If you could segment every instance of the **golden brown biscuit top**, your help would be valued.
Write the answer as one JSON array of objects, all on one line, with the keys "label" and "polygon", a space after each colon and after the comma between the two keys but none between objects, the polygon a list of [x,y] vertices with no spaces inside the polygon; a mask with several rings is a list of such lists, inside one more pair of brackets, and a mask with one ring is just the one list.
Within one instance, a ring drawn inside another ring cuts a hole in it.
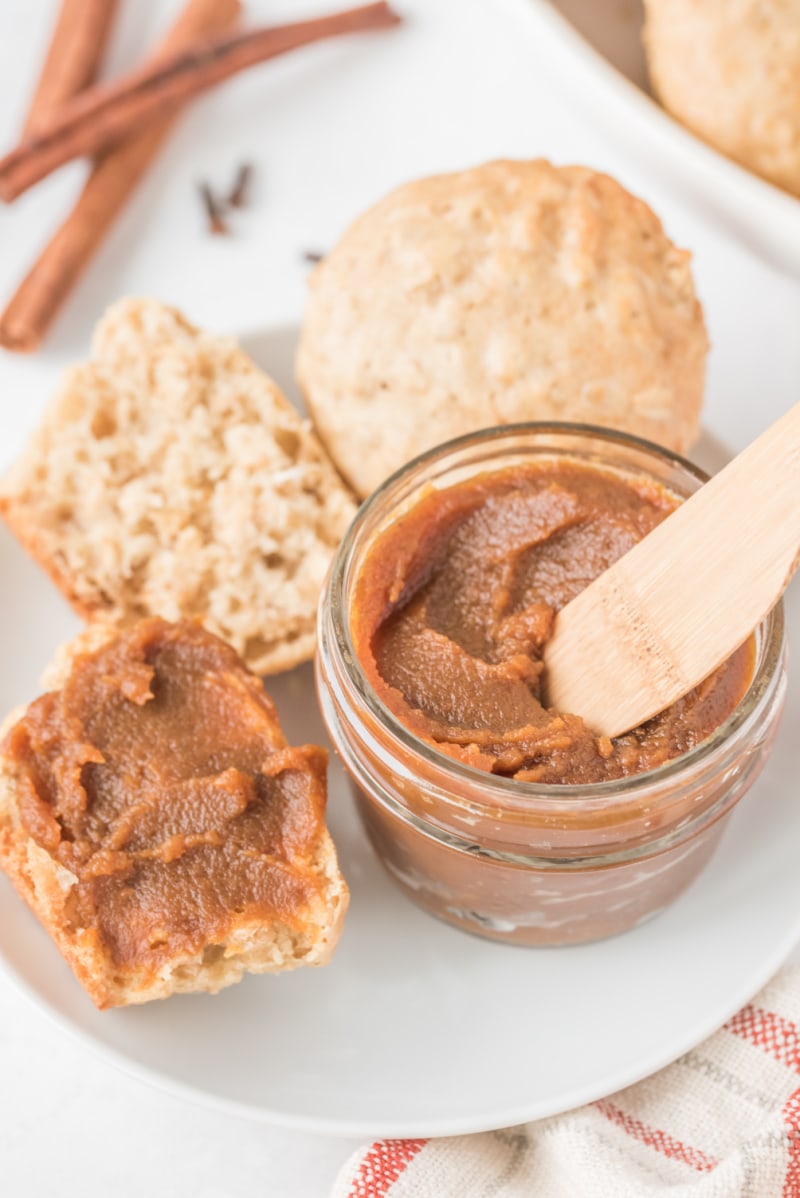
[{"label": "golden brown biscuit top", "polygon": [[77,657],[62,688],[35,701],[1,746],[20,776],[20,818],[28,835],[77,878],[66,902],[67,917],[75,929],[93,929],[117,965],[156,968],[165,961],[224,941],[233,926],[279,920],[297,929],[320,894],[311,859],[324,825],[326,752],[315,746],[287,747],[271,700],[231,648],[193,622],[170,623],[149,618],[92,653]]},{"label": "golden brown biscuit top", "polygon": [[411,458],[451,438],[491,426],[530,420],[571,420],[624,430],[684,453],[697,437],[708,341],[687,252],[674,246],[654,212],[612,178],[588,168],[537,161],[497,161],[401,185],[358,218],[311,275],[296,370],[319,435],[340,471],[362,498]]}]

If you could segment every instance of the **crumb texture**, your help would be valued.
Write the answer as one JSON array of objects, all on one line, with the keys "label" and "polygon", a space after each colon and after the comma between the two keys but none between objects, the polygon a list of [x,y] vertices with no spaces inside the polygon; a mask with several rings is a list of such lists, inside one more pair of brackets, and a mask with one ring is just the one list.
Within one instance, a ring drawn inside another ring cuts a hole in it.
[{"label": "crumb texture", "polygon": [[93,360],[70,370],[25,453],[0,488],[0,507],[16,535],[54,579],[81,615],[122,624],[153,614],[172,620],[197,616],[238,651],[255,671],[267,673],[287,668],[313,655],[316,603],[333,550],[354,513],[354,505],[308,423],[301,419],[274,383],[233,342],[195,329],[176,311],[149,300],[123,300],[110,309],[95,332]]},{"label": "crumb texture", "polygon": [[582,167],[556,167],[540,159],[532,162],[498,161],[463,172],[420,180],[400,187],[357,220],[312,275],[296,371],[320,435],[342,473],[362,497],[416,454],[448,439],[492,425],[528,420],[583,421],[626,430],[683,452],[698,435],[708,341],[686,251],[674,247],[651,209],[609,177]]}]

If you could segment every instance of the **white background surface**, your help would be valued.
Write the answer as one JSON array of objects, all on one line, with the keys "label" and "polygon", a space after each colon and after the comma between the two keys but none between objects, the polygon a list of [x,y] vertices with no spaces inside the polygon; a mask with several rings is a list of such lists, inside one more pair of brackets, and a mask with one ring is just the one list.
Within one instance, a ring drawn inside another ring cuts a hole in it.
[{"label": "white background surface", "polygon": [[[513,4],[472,0],[397,0],[408,21],[402,30],[370,39],[319,47],[251,72],[195,105],[95,261],[43,352],[30,360],[0,355],[0,469],[17,453],[65,361],[84,355],[93,320],[106,303],[122,293],[149,293],[181,305],[194,320],[222,330],[242,330],[295,320],[302,313],[306,249],[325,250],[352,216],[395,183],[407,177],[502,156],[548,156],[607,169],[653,204],[677,243],[693,248],[697,281],[713,341],[705,422],[732,447],[740,447],[800,395],[800,286],[731,241],[707,215],[696,215],[675,189],[656,181],[587,124],[566,89],[553,90],[527,25],[515,21]],[[326,1195],[337,1167],[354,1144],[274,1130],[184,1104],[115,1073],[53,1028],[0,979],[0,1151],[4,1192],[13,1195],[189,1195],[207,1198],[263,1194],[299,1198]],[[4,0],[0,68],[0,144],[12,144],[38,65],[56,0]],[[73,165],[0,214],[0,288],[7,293],[69,203],[83,169]],[[195,182],[204,176],[223,186],[245,158],[259,168],[252,208],[240,216],[231,239],[209,239],[195,195]],[[116,69],[133,62],[177,4],[171,0],[126,0],[111,58]],[[310,15],[324,6],[293,0],[248,0],[249,21]]]}]

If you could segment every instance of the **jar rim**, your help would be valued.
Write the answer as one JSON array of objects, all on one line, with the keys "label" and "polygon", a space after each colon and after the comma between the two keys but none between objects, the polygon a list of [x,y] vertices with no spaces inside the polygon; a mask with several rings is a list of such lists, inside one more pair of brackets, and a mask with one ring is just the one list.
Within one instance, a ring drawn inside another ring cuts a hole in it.
[{"label": "jar rim", "polygon": [[[656,767],[617,779],[588,783],[536,783],[490,773],[451,756],[417,736],[382,702],[363,671],[351,635],[347,604],[347,584],[360,538],[369,519],[396,495],[400,487],[427,468],[472,448],[538,436],[582,437],[637,451],[683,472],[701,484],[709,479],[708,473],[678,453],[630,433],[585,423],[532,421],[490,427],[455,438],[422,453],[394,472],[362,504],[335,553],[320,609],[329,597],[334,637],[348,683],[379,726],[404,753],[419,757],[426,766],[468,785],[489,788],[503,804],[514,808],[519,801],[528,807],[532,799],[543,806],[585,800],[590,806],[637,796],[644,788],[673,784],[712,761],[754,717],[768,693],[783,657],[785,632],[783,605],[780,599],[754,630],[756,638],[756,663],[747,689],[732,712],[709,736],[690,749]],[[553,455],[568,458],[571,450],[552,448]],[[595,460],[597,470],[614,468]],[[475,461],[476,472],[484,464]]]}]

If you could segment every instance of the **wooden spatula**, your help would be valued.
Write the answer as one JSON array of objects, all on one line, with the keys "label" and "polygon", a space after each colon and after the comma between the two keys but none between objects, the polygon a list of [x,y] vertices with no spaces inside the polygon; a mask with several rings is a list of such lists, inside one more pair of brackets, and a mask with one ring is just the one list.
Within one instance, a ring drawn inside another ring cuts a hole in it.
[{"label": "wooden spatula", "polygon": [[547,702],[555,708],[580,715],[597,733],[614,736],[630,730],[690,691],[741,645],[782,594],[797,566],[800,549],[800,407],[799,403],[573,600],[557,616],[554,634],[545,653]]}]

